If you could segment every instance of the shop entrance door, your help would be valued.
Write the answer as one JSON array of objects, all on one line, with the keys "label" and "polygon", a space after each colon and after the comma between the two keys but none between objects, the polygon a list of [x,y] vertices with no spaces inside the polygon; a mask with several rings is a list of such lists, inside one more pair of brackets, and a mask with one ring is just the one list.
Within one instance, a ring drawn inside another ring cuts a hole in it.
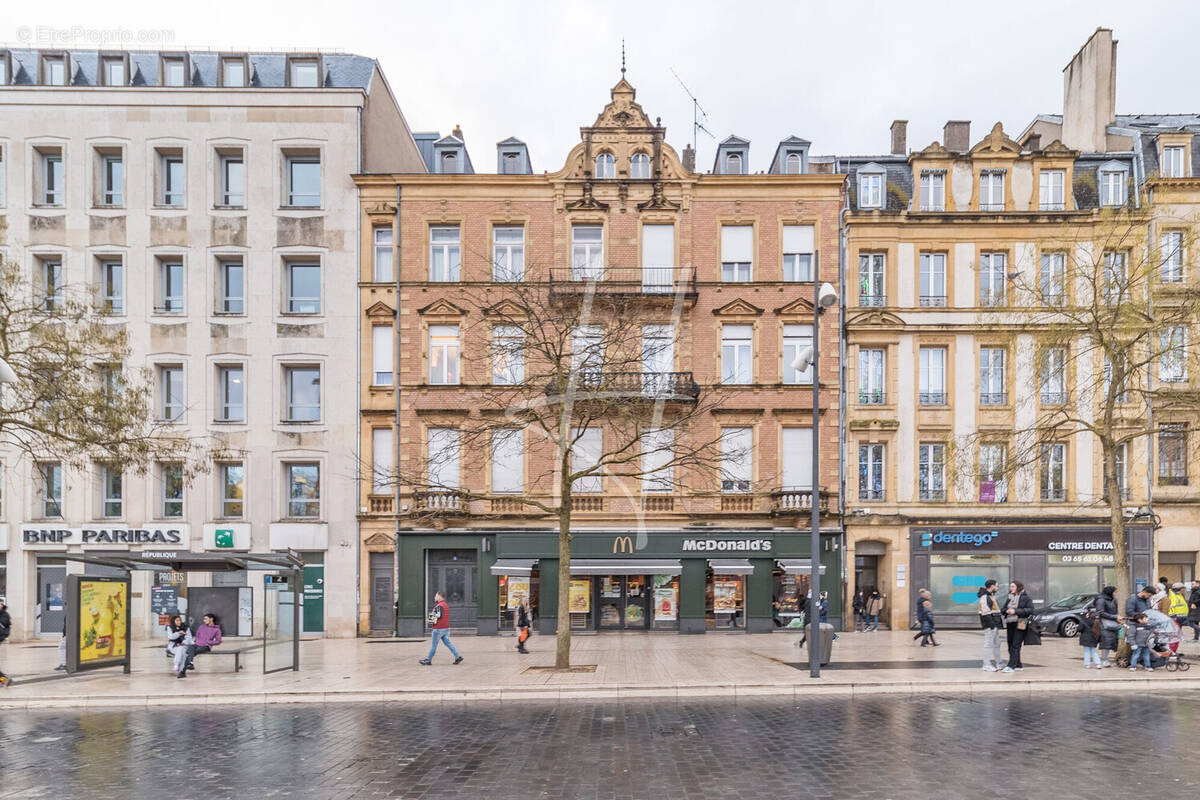
[{"label": "shop entrance door", "polygon": [[64,628],[65,620],[65,600],[66,566],[43,566],[39,565],[37,569],[38,583],[38,610],[36,631],[39,636],[60,636]]},{"label": "shop entrance door", "polygon": [[651,593],[646,576],[617,576],[599,576],[597,593],[599,601],[598,628],[606,629],[646,630],[647,626],[649,605]]},{"label": "shop entrance door", "polygon": [[370,553],[369,563],[370,573],[370,630],[394,632],[395,625],[393,587],[393,568],[395,555],[391,553]]},{"label": "shop entrance door", "polygon": [[873,555],[855,556],[855,587],[868,593],[873,589],[878,588],[878,566],[879,556]]},{"label": "shop entrance door", "polygon": [[428,590],[428,607],[432,609],[434,592],[441,591],[450,611],[450,628],[474,628],[477,624],[476,551],[436,551],[430,550],[428,554],[429,577]]}]

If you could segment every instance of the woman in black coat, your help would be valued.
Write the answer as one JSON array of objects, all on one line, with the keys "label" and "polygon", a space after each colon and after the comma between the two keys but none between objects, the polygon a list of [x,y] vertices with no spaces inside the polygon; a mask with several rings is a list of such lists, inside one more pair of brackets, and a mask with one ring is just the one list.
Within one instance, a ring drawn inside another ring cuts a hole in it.
[{"label": "woman in black coat", "polygon": [[1098,646],[1101,661],[1100,668],[1110,667],[1109,653],[1118,648],[1118,632],[1120,628],[1120,618],[1118,614],[1118,603],[1115,597],[1115,586],[1105,586],[1093,603],[1101,622],[1101,634]]},{"label": "woman in black coat", "polygon": [[1021,649],[1024,643],[1025,630],[1033,613],[1032,599],[1024,591],[1024,584],[1018,580],[1010,583],[1008,599],[1004,603],[1003,611],[1009,655],[1009,662],[1002,672],[1009,673],[1022,670]]}]

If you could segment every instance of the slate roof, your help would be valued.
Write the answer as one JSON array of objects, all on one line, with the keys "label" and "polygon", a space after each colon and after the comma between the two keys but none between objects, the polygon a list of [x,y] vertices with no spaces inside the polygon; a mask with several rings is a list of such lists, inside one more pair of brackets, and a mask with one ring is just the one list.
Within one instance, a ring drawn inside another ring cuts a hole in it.
[{"label": "slate roof", "polygon": [[848,202],[851,209],[858,210],[858,182],[857,175],[859,168],[875,163],[885,169],[885,205],[883,211],[895,213],[909,209],[914,189],[911,169],[907,156],[885,155],[887,156],[866,156],[838,157],[834,171],[849,175]]}]

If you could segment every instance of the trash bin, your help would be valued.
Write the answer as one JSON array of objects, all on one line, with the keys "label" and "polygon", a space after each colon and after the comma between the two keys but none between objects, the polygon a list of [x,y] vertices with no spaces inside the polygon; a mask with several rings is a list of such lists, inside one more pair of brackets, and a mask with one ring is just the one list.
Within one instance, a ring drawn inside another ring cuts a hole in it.
[{"label": "trash bin", "polygon": [[819,624],[820,634],[820,662],[821,666],[825,666],[829,664],[831,660],[832,650],[834,635],[834,628],[832,624],[826,623]]}]

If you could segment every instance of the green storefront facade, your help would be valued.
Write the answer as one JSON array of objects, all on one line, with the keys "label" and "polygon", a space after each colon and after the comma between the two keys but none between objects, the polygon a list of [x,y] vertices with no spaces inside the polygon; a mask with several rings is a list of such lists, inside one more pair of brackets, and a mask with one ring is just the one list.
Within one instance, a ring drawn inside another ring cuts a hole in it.
[{"label": "green storefront facade", "polygon": [[[570,596],[572,628],[582,631],[651,630],[695,634],[721,630],[755,633],[771,632],[794,617],[797,598],[808,593],[811,570],[810,533],[790,528],[628,531],[622,530],[580,530],[573,535]],[[434,591],[442,591],[450,606],[452,627],[473,628],[480,635],[491,635],[511,626],[512,608],[521,594],[531,597],[540,634],[552,634],[557,629],[558,545],[555,531],[519,530],[457,531],[412,530],[399,535],[397,633],[401,636],[422,636]],[[821,589],[829,594],[829,619],[837,624],[842,608],[841,530],[821,532]]]}]

